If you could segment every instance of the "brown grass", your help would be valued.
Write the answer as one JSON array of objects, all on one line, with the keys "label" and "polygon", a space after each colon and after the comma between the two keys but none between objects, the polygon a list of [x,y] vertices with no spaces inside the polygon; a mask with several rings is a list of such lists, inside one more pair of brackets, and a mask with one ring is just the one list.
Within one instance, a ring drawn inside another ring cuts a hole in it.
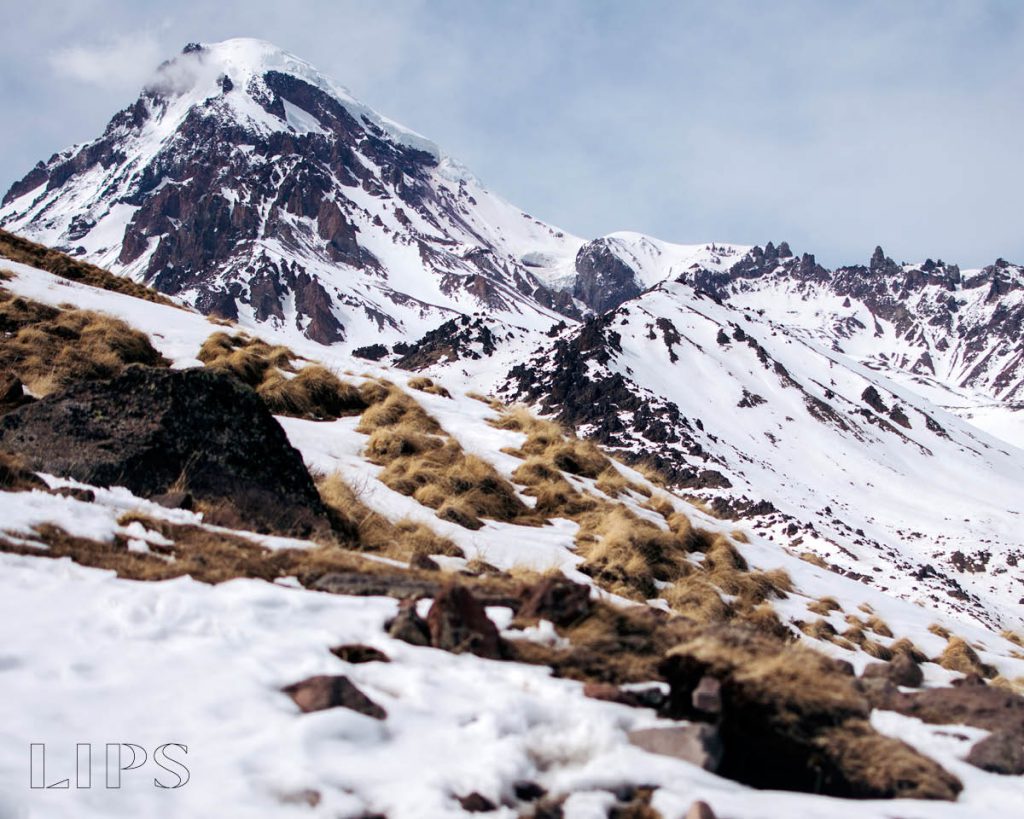
[{"label": "brown grass", "polygon": [[209,368],[227,372],[254,389],[274,414],[303,418],[316,421],[333,420],[343,416],[359,414],[370,405],[359,388],[338,378],[332,371],[319,364],[311,364],[297,370],[296,362],[304,360],[287,347],[270,344],[242,333],[214,332],[202,345],[197,357]]},{"label": "brown grass", "polygon": [[12,371],[35,396],[46,395],[78,381],[98,380],[116,377],[128,365],[137,363],[152,366],[168,366],[168,362],[153,348],[148,336],[115,317],[91,311],[54,308],[15,296],[0,287],[0,368]]},{"label": "brown grass", "polygon": [[1000,635],[1002,637],[1008,641],[1020,647],[1024,647],[1024,637],[1014,631],[1008,630],[1003,630]]},{"label": "brown grass", "polygon": [[955,636],[951,636],[942,654],[934,660],[943,668],[965,674],[974,673],[986,678],[994,678],[998,672],[993,666],[984,663],[973,648],[962,638]]},{"label": "brown grass", "polygon": [[820,615],[825,615],[833,611],[842,611],[842,607],[834,597],[829,596],[825,596],[812,603],[807,606],[807,610],[812,613]]},{"label": "brown grass", "polygon": [[894,636],[886,622],[875,614],[868,618],[866,626],[869,630],[882,637],[891,638]]},{"label": "brown grass", "polygon": [[945,627],[937,623],[933,623],[928,626],[929,632],[944,639],[949,639],[952,633]]},{"label": "brown grass", "polygon": [[444,387],[435,383],[431,378],[421,376],[412,378],[408,382],[409,388],[447,398],[452,397],[449,391]]},{"label": "brown grass", "polygon": [[558,470],[579,476],[596,479],[608,469],[614,469],[608,457],[591,441],[568,436],[561,426],[552,421],[534,417],[528,410],[522,407],[511,407],[489,423],[496,428],[521,432],[528,436],[519,450],[512,450],[511,454],[524,458],[531,455],[542,457]]},{"label": "brown grass", "polygon": [[581,516],[580,527],[576,540],[577,551],[586,558],[580,569],[601,581],[614,592],[633,597],[650,598],[658,594],[655,581],[670,582],[677,580],[690,571],[685,540],[670,530],[662,529],[652,522],[638,517],[622,504],[599,506],[596,511]]},{"label": "brown grass", "polygon": [[817,554],[810,552],[802,552],[799,557],[802,560],[825,570],[829,570],[829,564]]},{"label": "brown grass", "polygon": [[451,540],[439,535],[423,523],[405,519],[394,522],[368,507],[340,474],[334,474],[319,481],[318,488],[322,499],[327,506],[354,522],[358,536],[358,549],[378,553],[391,558],[408,560],[418,555],[432,555],[463,556],[462,550]]},{"label": "brown grass", "polygon": [[35,473],[28,470],[19,456],[0,451],[0,490],[11,492],[18,491],[45,490],[47,486]]},{"label": "brown grass", "polygon": [[470,529],[481,528],[483,518],[529,525],[542,523],[519,498],[511,484],[499,475],[489,463],[474,455],[467,454],[416,401],[393,385],[383,385],[382,391],[375,391],[376,401],[364,411],[357,430],[370,436],[365,451],[372,462],[385,467],[379,478],[388,487],[436,510],[439,517]]},{"label": "brown grass", "polygon": [[920,664],[928,660],[927,656],[909,639],[904,637],[894,641],[889,647],[894,656],[901,653],[908,655],[915,663]]},{"label": "brown grass", "polygon": [[22,238],[0,229],[0,256],[45,270],[60,277],[110,291],[124,294],[148,301],[175,307],[180,307],[162,294],[153,289],[116,275],[88,263]]}]

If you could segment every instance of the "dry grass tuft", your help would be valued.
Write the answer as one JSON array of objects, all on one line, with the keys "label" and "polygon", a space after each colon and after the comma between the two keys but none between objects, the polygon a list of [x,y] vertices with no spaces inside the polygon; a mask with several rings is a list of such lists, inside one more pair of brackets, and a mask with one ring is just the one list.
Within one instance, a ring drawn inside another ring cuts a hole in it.
[{"label": "dry grass tuft", "polygon": [[866,625],[867,629],[882,637],[891,638],[894,636],[886,622],[876,615],[872,615],[867,621]]},{"label": "dry grass tuft", "polygon": [[842,611],[842,607],[834,597],[829,596],[825,596],[807,606],[807,610],[812,613],[820,615],[826,615],[830,612],[835,611]]},{"label": "dry grass tuft", "polygon": [[1013,631],[1007,629],[1002,631],[1000,635],[1002,637],[1008,641],[1020,647],[1024,647],[1024,637]]},{"label": "dry grass tuft", "polygon": [[0,229],[0,256],[44,270],[60,277],[110,291],[126,294],[144,300],[175,307],[180,307],[162,294],[153,289],[119,276],[80,260],[17,236]]},{"label": "dry grass tuft", "polygon": [[333,372],[319,364],[310,364],[298,370],[295,363],[303,360],[287,347],[271,345],[242,333],[215,332],[203,343],[197,357],[209,368],[228,372],[257,391],[273,413],[312,420],[334,420],[342,416],[358,414],[370,405],[360,389],[338,378]]},{"label": "dry grass tuft", "polygon": [[547,460],[558,470],[579,476],[596,479],[607,470],[614,468],[609,458],[591,441],[568,436],[561,426],[550,420],[538,419],[524,407],[512,407],[503,412],[498,418],[489,422],[495,428],[522,432],[528,437],[520,449],[511,453],[519,457],[538,456]]},{"label": "dry grass tuft", "polygon": [[933,623],[928,626],[929,632],[944,639],[949,639],[952,633],[945,627],[937,623]]},{"label": "dry grass tuft", "polygon": [[373,462],[385,467],[379,478],[386,486],[438,511],[438,517],[471,529],[481,528],[483,518],[536,526],[541,522],[520,499],[512,485],[498,474],[489,463],[474,455],[468,455],[415,400],[393,385],[382,385],[385,392],[377,392],[376,401],[363,412],[358,431],[369,435],[366,452]]},{"label": "dry grass tuft", "polygon": [[25,468],[24,464],[20,457],[16,455],[0,451],[0,490],[7,492],[39,490],[45,490],[47,486],[35,473]]},{"label": "dry grass tuft", "polygon": [[431,378],[422,376],[411,378],[408,382],[408,386],[413,389],[427,393],[437,395],[446,398],[452,397],[449,391],[444,387],[435,383]]},{"label": "dry grass tuft", "polygon": [[951,636],[942,654],[934,660],[943,668],[965,674],[974,673],[986,678],[994,678],[999,672],[992,666],[984,663],[973,648],[962,638],[955,636]]},{"label": "dry grass tuft", "polygon": [[799,557],[802,560],[825,570],[829,570],[829,564],[822,558],[818,555],[812,552],[802,552]]},{"label": "dry grass tuft", "polygon": [[301,370],[292,378],[286,378],[281,372],[272,372],[256,390],[274,414],[320,420],[331,420],[347,415],[359,414],[367,407],[358,389],[351,384],[341,381],[333,372],[319,365],[309,365]]},{"label": "dry grass tuft", "polygon": [[166,367],[169,363],[153,348],[148,336],[115,317],[91,311],[54,308],[15,296],[0,287],[0,369],[12,371],[35,396],[43,396],[76,382],[107,379],[117,376],[130,364]]},{"label": "dry grass tuft", "polygon": [[911,658],[917,665],[928,661],[927,656],[909,639],[904,637],[894,641],[889,647],[894,656],[898,654],[905,654]]},{"label": "dry grass tuft", "polygon": [[404,519],[394,522],[367,506],[349,484],[337,473],[318,481],[318,488],[322,499],[329,508],[353,522],[357,533],[357,545],[360,550],[378,553],[391,558],[408,560],[418,555],[431,555],[464,556],[462,550],[451,540],[439,535],[423,523]]},{"label": "dry grass tuft", "polygon": [[602,581],[612,590],[623,595],[649,599],[657,594],[656,581],[671,582],[679,579],[690,571],[685,541],[672,531],[663,529],[649,521],[638,517],[626,507],[620,504],[599,506],[597,510],[582,516],[576,541],[577,551],[585,557],[581,570]]}]

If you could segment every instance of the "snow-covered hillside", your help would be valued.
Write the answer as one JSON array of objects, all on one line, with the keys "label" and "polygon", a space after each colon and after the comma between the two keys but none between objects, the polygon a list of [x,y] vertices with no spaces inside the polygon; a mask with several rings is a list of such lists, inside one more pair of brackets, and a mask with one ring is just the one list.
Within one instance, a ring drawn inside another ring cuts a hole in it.
[{"label": "snow-covered hillside", "polygon": [[[117,578],[113,572],[52,558],[52,525],[90,542],[117,544],[173,568],[174,531],[240,536],[276,550],[314,550],[314,543],[211,528],[196,512],[166,508],[122,489],[93,487],[45,475],[51,490],[0,491],[0,621],[7,623],[0,660],[8,716],[0,730],[0,816],[194,816],[215,810],[237,816],[461,817],[470,794],[489,800],[496,816],[530,815],[541,791],[567,817],[598,817],[633,800],[640,785],[660,816],[681,818],[700,799],[720,817],[882,817],[894,815],[891,801],[843,801],[809,794],[754,790],[674,757],[648,752],[630,740],[630,731],[681,725],[654,712],[585,696],[583,682],[553,677],[546,667],[409,645],[384,629],[400,608],[393,597],[316,592],[294,578],[236,579],[213,586],[188,577],[153,582]],[[836,456],[808,453],[807,399],[829,387],[843,397],[867,378],[835,362],[833,354],[790,339],[764,340],[773,358],[814,375],[805,385],[789,384],[759,362],[755,349],[732,339],[733,356],[691,356],[688,348],[718,349],[717,327],[736,327],[734,312],[670,284],[613,313],[624,365],[649,378],[666,372],[658,387],[682,400],[684,384],[695,401],[733,402],[743,390],[767,394],[777,403],[740,411],[717,433],[739,458],[741,446],[751,453],[741,467],[724,467],[735,480],[793,463],[778,453],[803,447],[802,458],[830,474],[832,483],[792,482],[795,499],[838,488],[841,470],[865,469],[874,486],[857,490],[865,504],[873,493],[896,493],[896,478],[876,474],[923,445],[973,470],[969,447],[999,466],[1005,480],[1017,480],[1017,466],[968,427],[942,416],[949,439],[927,432],[926,408],[903,401],[912,426],[899,432],[850,421],[842,434],[817,439]],[[1005,681],[1024,677],[1024,654],[988,626],[946,614],[930,601],[907,602],[891,579],[896,566],[862,554],[884,568],[886,581],[866,585],[798,558],[755,529],[711,517],[620,464],[613,468],[629,486],[616,501],[664,532],[668,513],[680,512],[710,534],[731,538],[752,572],[784,570],[792,585],[770,603],[784,625],[805,643],[862,669],[903,638],[929,658],[943,654],[949,631],[967,640]],[[439,518],[433,509],[385,485],[355,416],[330,421],[280,417],[289,439],[314,471],[344,475],[367,507],[393,520],[403,517],[424,523],[459,546],[463,557],[433,555],[450,578],[485,561],[494,573],[559,570],[614,607],[630,605],[587,571],[576,521],[557,517],[540,526],[488,520],[476,530]],[[285,336],[263,327],[270,345],[286,340],[298,353],[356,381],[393,380],[467,452],[488,462],[506,480],[517,481],[526,434],[499,424],[506,409],[466,393],[462,376],[439,377],[434,391],[418,391],[412,374],[370,364],[290,332]],[[0,287],[29,302],[104,311],[144,331],[175,368],[199,365],[200,347],[218,327],[196,313],[76,283],[23,264],[0,260],[11,275]],[[882,709],[870,716],[875,730],[908,741],[960,779],[965,789],[956,802],[902,802],[898,813],[967,819],[986,809],[1012,815],[1024,802],[1020,778],[981,771],[963,759],[987,731],[969,727],[943,728]],[[122,789],[28,789],[28,744],[46,742],[49,779],[73,775],[75,743],[130,742],[150,749],[167,742],[187,744],[188,785],[164,792],[152,786],[158,767],[125,772]],[[302,715],[280,687],[314,674],[344,674],[387,713],[384,720],[340,707]],[[576,635],[545,620],[525,628],[498,604],[486,611],[509,643],[563,648]],[[834,635],[869,612],[871,639],[841,640],[806,624],[824,620]],[[356,643],[383,652],[390,662],[343,661],[327,649]],[[998,489],[989,483],[956,505],[944,494],[942,515],[988,514],[968,507]],[[927,686],[944,686],[961,675],[930,661],[921,666]],[[575,490],[610,500],[601,480],[565,473]],[[649,339],[648,324],[670,314],[680,338],[661,328]],[[702,363],[701,373],[673,370],[672,354]],[[663,582],[650,606],[667,610],[673,583]],[[697,552],[688,571],[700,573],[713,556]],[[893,511],[934,486],[887,501]],[[540,502],[516,481],[516,493],[526,506]],[[377,566],[404,569],[405,562],[378,556]],[[771,450],[759,438],[767,428],[779,436]],[[942,529],[911,508],[908,520]],[[720,394],[697,388],[705,378]],[[887,521],[881,508],[872,533]]]}]

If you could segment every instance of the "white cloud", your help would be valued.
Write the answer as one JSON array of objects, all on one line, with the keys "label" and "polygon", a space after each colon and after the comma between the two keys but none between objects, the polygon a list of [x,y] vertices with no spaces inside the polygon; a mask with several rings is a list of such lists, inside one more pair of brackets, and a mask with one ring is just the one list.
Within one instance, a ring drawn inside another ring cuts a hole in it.
[{"label": "white cloud", "polygon": [[138,87],[151,75],[161,58],[161,49],[156,39],[150,34],[125,35],[98,45],[79,45],[62,48],[51,54],[49,60],[51,68],[61,76],[103,89],[116,91]]}]

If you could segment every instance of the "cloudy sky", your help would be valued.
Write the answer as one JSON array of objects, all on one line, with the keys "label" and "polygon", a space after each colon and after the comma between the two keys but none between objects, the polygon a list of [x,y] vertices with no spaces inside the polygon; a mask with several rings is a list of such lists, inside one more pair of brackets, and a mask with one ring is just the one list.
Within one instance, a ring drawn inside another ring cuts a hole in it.
[{"label": "cloudy sky", "polygon": [[565,0],[288,0],[150,2],[141,0],[42,0],[34,5],[0,0],[8,8],[0,38],[0,187],[4,189],[37,161],[68,145],[97,136],[112,113],[132,101],[152,68],[187,43],[247,35],[267,39],[313,63],[372,107],[431,137],[472,169],[489,187],[538,217],[587,237],[627,228],[682,242],[717,240],[752,244],[782,239],[830,264],[865,260],[877,243],[896,259],[945,258],[970,268],[1002,256],[1024,262],[1024,4],[1011,0],[944,2],[933,0],[725,2]]}]

